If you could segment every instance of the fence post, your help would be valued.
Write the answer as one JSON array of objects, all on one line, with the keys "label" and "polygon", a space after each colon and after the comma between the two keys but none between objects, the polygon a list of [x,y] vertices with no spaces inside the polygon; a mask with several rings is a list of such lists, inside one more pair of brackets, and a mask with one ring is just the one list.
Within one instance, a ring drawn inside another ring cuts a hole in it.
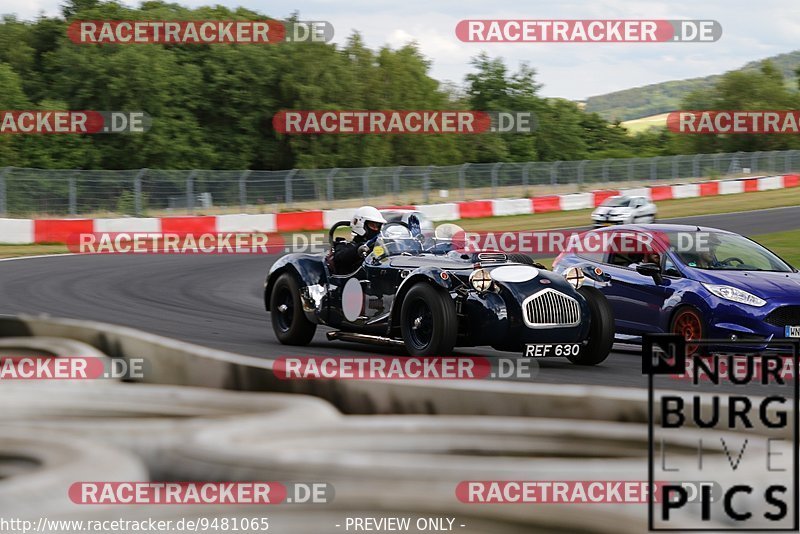
[{"label": "fence post", "polygon": [[393,175],[393,195],[394,203],[398,204],[399,195],[400,187],[400,175],[403,169],[403,166],[396,166]]},{"label": "fence post", "polygon": [[758,151],[750,154],[750,165],[751,173],[754,173],[758,171],[758,155],[762,152]]},{"label": "fence post", "polygon": [[423,176],[423,202],[427,204],[429,202],[430,182],[430,174],[434,166],[432,165],[427,167]]},{"label": "fence post", "polygon": [[285,194],[284,201],[287,207],[291,205],[293,201],[293,189],[292,180],[294,176],[298,171],[298,169],[293,169],[285,176]]},{"label": "fence post", "polygon": [[368,167],[362,176],[362,196],[365,202],[366,202],[369,197],[369,178],[375,167]]},{"label": "fence post", "polygon": [[529,171],[534,162],[528,162],[523,166],[522,179],[522,184],[524,193],[527,197],[527,189],[529,182]]},{"label": "fence post", "polygon": [[739,174],[743,173],[744,166],[743,162],[744,158],[744,152],[738,150],[733,156],[729,168],[729,173],[733,172],[735,175],[736,171],[738,163]]},{"label": "fence post", "polygon": [[584,169],[589,160],[581,160],[578,166],[577,173],[578,187],[581,191],[584,183]]},{"label": "fence post", "polygon": [[498,183],[498,178],[499,170],[503,165],[502,161],[494,164],[491,170],[491,190],[492,198],[496,197],[496,190]]},{"label": "fence post", "polygon": [[550,175],[551,181],[551,185],[556,185],[558,182],[558,175],[557,170],[559,166],[561,163],[561,161],[555,161],[551,166],[550,172],[551,176]]},{"label": "fence post", "polygon": [[470,164],[471,163],[464,163],[459,167],[458,176],[460,195],[462,201],[466,200],[465,195],[465,184],[466,178],[465,180],[466,171]]},{"label": "fence post", "polygon": [[12,171],[13,167],[6,167],[0,171],[0,216],[5,216],[7,212],[6,180],[5,179],[8,174]]},{"label": "fence post", "polygon": [[671,157],[672,169],[672,180],[674,180],[678,179],[679,175],[679,173],[680,155],[676,155]]},{"label": "fence post", "polygon": [[147,167],[139,170],[137,174],[134,178],[134,215],[138,217],[142,214],[142,179],[148,171]]},{"label": "fence post", "polygon": [[768,156],[769,172],[772,173],[776,171],[775,159],[775,155],[777,151],[769,151]]},{"label": "fence post", "polygon": [[606,159],[603,164],[602,171],[603,179],[604,183],[609,183],[608,168],[611,163],[614,160],[610,159]]},{"label": "fence post", "polygon": [[76,173],[71,174],[68,180],[68,208],[70,216],[77,216],[77,193],[76,176],[80,171],[80,169],[75,172]]},{"label": "fence post", "polygon": [[717,171],[721,172],[721,170],[719,167],[719,162],[722,156],[722,154],[715,154],[713,157],[714,165],[714,169]]},{"label": "fence post", "polygon": [[240,208],[243,212],[246,211],[247,199],[247,189],[246,182],[247,178],[252,171],[248,169],[243,171],[240,175],[238,180],[239,198],[239,202]]},{"label": "fence post", "polygon": [[702,158],[703,154],[698,154],[694,156],[692,160],[693,164],[693,178],[699,178],[701,177],[700,166],[700,159]]},{"label": "fence post", "polygon": [[194,213],[194,179],[197,173],[197,170],[192,170],[188,176],[186,182],[186,189],[187,211],[190,215]]},{"label": "fence post", "polygon": [[332,168],[326,176],[326,186],[327,190],[326,194],[327,200],[329,203],[333,201],[334,197],[334,184],[333,179],[335,175],[340,169],[338,168]]},{"label": "fence post", "polygon": [[633,181],[635,176],[634,169],[634,165],[638,158],[632,158],[628,160],[628,181]]},{"label": "fence post", "polygon": [[650,176],[650,180],[653,181],[657,180],[658,168],[658,162],[660,158],[661,157],[652,157],[651,160]]}]

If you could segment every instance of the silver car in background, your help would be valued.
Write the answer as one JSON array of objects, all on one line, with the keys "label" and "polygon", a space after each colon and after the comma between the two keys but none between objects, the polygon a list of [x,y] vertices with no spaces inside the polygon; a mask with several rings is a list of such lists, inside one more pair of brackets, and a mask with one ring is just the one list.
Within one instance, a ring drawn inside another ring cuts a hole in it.
[{"label": "silver car in background", "polygon": [[649,223],[656,222],[657,207],[651,200],[644,196],[634,196],[616,195],[608,198],[599,206],[593,211],[591,216],[593,221],[594,227],[600,227],[620,224]]}]

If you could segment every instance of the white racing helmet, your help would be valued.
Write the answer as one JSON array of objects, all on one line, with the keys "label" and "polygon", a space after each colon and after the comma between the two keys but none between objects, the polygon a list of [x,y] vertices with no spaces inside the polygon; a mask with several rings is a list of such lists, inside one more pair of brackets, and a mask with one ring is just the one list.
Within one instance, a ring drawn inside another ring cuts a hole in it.
[{"label": "white racing helmet", "polygon": [[351,221],[351,229],[353,233],[360,236],[364,236],[367,232],[366,223],[371,222],[377,223],[382,225],[387,222],[379,211],[375,207],[369,206],[362,206],[356,210]]}]

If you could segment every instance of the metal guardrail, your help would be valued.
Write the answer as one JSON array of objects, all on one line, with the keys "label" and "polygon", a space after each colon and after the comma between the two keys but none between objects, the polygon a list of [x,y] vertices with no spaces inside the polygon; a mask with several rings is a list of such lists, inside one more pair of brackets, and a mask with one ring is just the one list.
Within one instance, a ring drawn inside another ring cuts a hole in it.
[{"label": "metal guardrail", "polygon": [[793,172],[800,170],[800,150],[684,155],[643,158],[542,162],[467,163],[453,166],[412,166],[318,169],[296,169],[276,171],[248,170],[168,170],[146,169],[118,170],[52,170],[8,167],[0,168],[0,216],[56,215],[60,216],[177,214],[239,212],[244,213],[271,212],[292,209],[345,207],[367,202],[382,204],[415,204],[484,198],[521,197],[580,190],[605,184],[625,183],[629,184],[714,178],[740,174]]}]

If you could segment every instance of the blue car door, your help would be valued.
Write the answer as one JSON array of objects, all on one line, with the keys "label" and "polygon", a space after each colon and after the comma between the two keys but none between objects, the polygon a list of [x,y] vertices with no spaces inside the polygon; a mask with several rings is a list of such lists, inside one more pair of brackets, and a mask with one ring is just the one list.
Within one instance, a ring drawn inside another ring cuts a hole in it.
[{"label": "blue car door", "polygon": [[[606,256],[606,264],[602,267],[612,278],[610,285],[603,291],[614,311],[616,331],[621,334],[638,335],[647,332],[656,332],[663,331],[662,313],[666,302],[675,292],[675,279],[663,276],[658,282],[653,277],[640,274],[635,269],[636,264],[657,259],[663,269],[665,254],[655,254],[652,250],[648,252],[643,245],[638,245],[632,250],[617,251],[625,247],[615,248],[612,244],[612,250]],[[632,231],[626,230],[626,234],[630,235]]]}]

